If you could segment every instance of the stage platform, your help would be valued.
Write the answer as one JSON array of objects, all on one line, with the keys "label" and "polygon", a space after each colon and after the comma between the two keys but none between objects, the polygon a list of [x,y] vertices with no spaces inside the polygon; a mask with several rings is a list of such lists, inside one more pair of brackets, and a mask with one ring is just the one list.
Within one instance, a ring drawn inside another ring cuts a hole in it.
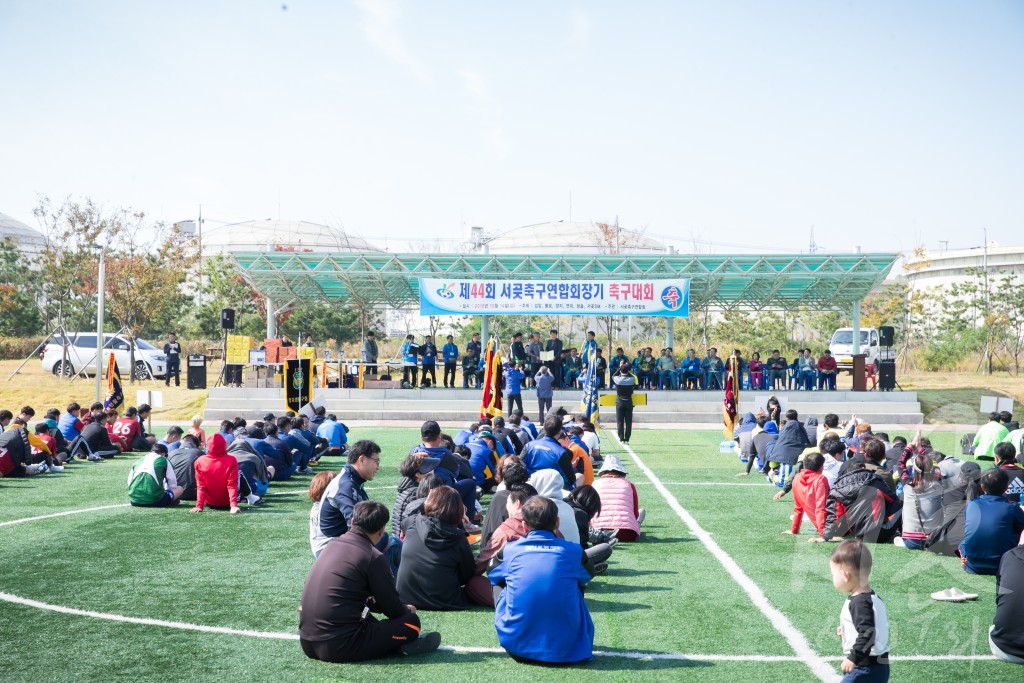
[{"label": "stage platform", "polygon": [[[350,424],[417,424],[432,418],[445,426],[469,422],[479,414],[481,392],[476,389],[318,389],[314,395],[325,400],[328,411]],[[846,391],[824,392],[776,391],[784,410],[792,408],[798,411],[801,420],[814,415],[820,422],[826,413],[836,413],[843,422],[854,414],[874,425],[918,425],[924,420],[916,392],[858,392]],[[723,393],[719,391],[646,391],[648,405],[635,408],[634,424],[639,427],[712,427],[722,425]],[[210,390],[204,417],[206,424],[239,416],[248,420],[261,419],[268,411],[280,416],[285,412],[283,389],[277,388],[242,388],[221,387]],[[555,391],[553,406],[563,406],[571,413],[579,410],[581,391]],[[769,393],[745,391],[741,394],[740,413],[755,412]],[[523,395],[524,410],[533,419],[538,411],[535,393],[527,390]],[[614,421],[614,407],[602,407],[604,424]]]}]

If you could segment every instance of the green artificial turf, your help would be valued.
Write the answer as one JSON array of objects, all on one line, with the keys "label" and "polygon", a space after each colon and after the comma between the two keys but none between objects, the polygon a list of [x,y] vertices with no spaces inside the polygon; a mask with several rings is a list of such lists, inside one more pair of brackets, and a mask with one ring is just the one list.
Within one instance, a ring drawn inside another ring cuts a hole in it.
[{"label": "green artificial turf", "polygon": [[[295,633],[303,580],[313,560],[308,548],[308,476],[273,485],[266,505],[233,517],[214,510],[191,516],[187,506],[160,510],[115,508],[0,527],[0,590],[38,601],[104,613],[259,631]],[[817,681],[805,663],[654,660],[601,656],[578,670],[524,666],[496,653],[444,652],[417,658],[395,658],[359,665],[328,665],[305,659],[296,641],[188,631],[161,626],[121,623],[0,602],[0,681],[473,681],[547,681],[586,674],[599,680]],[[642,542],[617,546],[608,574],[593,581],[587,593],[599,650],[708,655],[795,655],[785,640],[671,508],[610,433],[604,440],[605,452],[622,455],[648,512]],[[638,430],[630,443],[639,457],[823,657],[841,656],[835,629],[843,597],[830,586],[827,557],[834,545],[806,543],[807,535],[785,537],[792,501],[772,501],[774,489],[755,477],[734,478],[740,467],[735,456],[718,454],[719,432]],[[994,578],[964,575],[956,560],[889,547],[876,547],[873,586],[888,606],[893,655],[988,655],[987,632],[994,610]],[[0,482],[0,522],[63,511],[123,503],[130,456],[106,462],[72,464],[65,473]],[[950,680],[956,676],[983,677],[986,681],[1019,681],[1019,668],[984,660],[894,662],[893,681]],[[492,612],[478,608],[462,613],[422,612],[424,628],[441,631],[444,645],[497,648]],[[376,440],[383,447],[381,472],[368,486],[371,496],[391,505],[399,460],[418,439],[416,429],[367,429],[351,435]],[[931,602],[928,593],[954,585],[982,595],[977,602],[959,605]],[[936,448],[955,454],[956,435],[933,433]],[[320,466],[340,467],[326,458]]]}]

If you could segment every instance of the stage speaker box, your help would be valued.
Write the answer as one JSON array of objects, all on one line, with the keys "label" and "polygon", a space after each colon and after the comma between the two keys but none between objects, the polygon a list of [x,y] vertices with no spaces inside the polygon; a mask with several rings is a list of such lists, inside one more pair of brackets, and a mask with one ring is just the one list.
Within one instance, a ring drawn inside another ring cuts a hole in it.
[{"label": "stage speaker box", "polygon": [[243,383],[243,365],[237,364],[229,364],[224,366],[224,385],[237,385],[241,386]]},{"label": "stage speaker box", "polygon": [[235,325],[235,313],[234,309],[228,308],[223,308],[221,314],[221,325],[222,329],[229,330],[234,329]]},{"label": "stage speaker box", "polygon": [[187,388],[191,390],[202,389],[206,389],[207,385],[206,356],[202,354],[192,354],[187,357]]},{"label": "stage speaker box", "polygon": [[879,362],[878,371],[878,388],[883,391],[892,391],[896,386],[896,363],[892,360],[884,360]]},{"label": "stage speaker box", "polygon": [[895,331],[893,326],[883,326],[879,328],[880,345],[886,347],[890,347],[894,345],[894,335]]}]

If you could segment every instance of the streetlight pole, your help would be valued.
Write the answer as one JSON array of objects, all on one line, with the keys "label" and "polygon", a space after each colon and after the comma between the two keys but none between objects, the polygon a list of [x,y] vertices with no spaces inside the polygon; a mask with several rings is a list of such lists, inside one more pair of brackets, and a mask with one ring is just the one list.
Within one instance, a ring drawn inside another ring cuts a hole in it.
[{"label": "streetlight pole", "polygon": [[102,379],[101,374],[104,345],[104,301],[105,279],[105,247],[100,247],[98,271],[97,338],[96,355],[97,353],[95,385],[95,401],[99,403],[102,399]]}]

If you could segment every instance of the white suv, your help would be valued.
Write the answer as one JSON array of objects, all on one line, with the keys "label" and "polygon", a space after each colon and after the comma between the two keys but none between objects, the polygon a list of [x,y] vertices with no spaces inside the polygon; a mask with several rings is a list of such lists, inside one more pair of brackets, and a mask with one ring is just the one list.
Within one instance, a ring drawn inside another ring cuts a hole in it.
[{"label": "white suv", "polygon": [[[41,357],[43,370],[67,377],[79,374],[96,375],[96,358],[97,334],[93,333],[70,333],[67,349],[67,362],[65,363],[63,346],[61,336],[57,334],[45,344]],[[135,338],[135,359],[137,376],[144,378],[166,376],[166,357],[161,350],[146,342]],[[102,370],[106,370],[110,351],[114,352],[118,369],[123,373],[127,374],[130,363],[130,340],[126,335],[106,333],[102,360]]]},{"label": "white suv", "polygon": [[[865,363],[869,365],[876,364],[881,360],[889,360],[895,358],[895,353],[889,348],[880,346],[879,331],[875,328],[860,328],[860,335],[859,352],[865,355]],[[839,370],[844,371],[852,371],[853,328],[842,328],[835,331],[828,345],[833,357],[836,359]]]}]

